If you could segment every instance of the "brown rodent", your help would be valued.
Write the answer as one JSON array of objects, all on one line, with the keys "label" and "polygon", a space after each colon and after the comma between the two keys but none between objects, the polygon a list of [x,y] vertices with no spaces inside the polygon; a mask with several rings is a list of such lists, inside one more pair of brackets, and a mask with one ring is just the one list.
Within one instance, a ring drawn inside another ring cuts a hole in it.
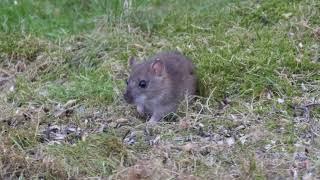
[{"label": "brown rodent", "polygon": [[135,58],[130,58],[129,63],[131,70],[130,76],[127,82],[127,86],[124,98],[129,104],[133,104],[137,106],[137,111],[142,115],[151,115],[150,122],[155,122],[160,121],[163,117],[171,112],[175,112],[181,100],[187,95],[194,95],[196,90],[196,78],[194,70],[195,70],[194,66],[190,60],[179,52],[161,52],[152,57],[148,60],[138,64]]}]

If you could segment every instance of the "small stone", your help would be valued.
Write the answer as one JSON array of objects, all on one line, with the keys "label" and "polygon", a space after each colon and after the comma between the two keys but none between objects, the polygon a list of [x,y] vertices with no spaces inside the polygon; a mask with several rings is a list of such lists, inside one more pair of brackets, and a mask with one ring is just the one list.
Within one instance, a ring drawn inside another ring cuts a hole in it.
[{"label": "small stone", "polygon": [[205,126],[201,123],[197,124],[202,128]]},{"label": "small stone", "polygon": [[232,137],[226,139],[226,144],[227,142],[228,146],[232,146],[235,142],[235,139]]},{"label": "small stone", "polygon": [[9,89],[10,92],[13,92],[15,90],[15,86],[12,85]]},{"label": "small stone", "polygon": [[308,90],[304,84],[303,82],[301,85],[301,87],[303,91],[307,91]]},{"label": "small stone", "polygon": [[278,98],[277,101],[278,103],[282,104],[286,101],[284,99]]},{"label": "small stone", "polygon": [[267,144],[267,146],[266,144],[264,148],[267,150],[271,149],[272,147],[272,145],[271,144]]},{"label": "small stone", "polygon": [[66,135],[58,133],[57,133],[55,134],[54,135],[53,140],[59,141],[60,139],[60,141],[65,139]]},{"label": "small stone", "polygon": [[289,32],[288,35],[290,36],[294,36],[295,34],[291,32]]},{"label": "small stone", "polygon": [[243,144],[247,141],[247,136],[243,136],[239,138],[239,139],[242,145]]}]

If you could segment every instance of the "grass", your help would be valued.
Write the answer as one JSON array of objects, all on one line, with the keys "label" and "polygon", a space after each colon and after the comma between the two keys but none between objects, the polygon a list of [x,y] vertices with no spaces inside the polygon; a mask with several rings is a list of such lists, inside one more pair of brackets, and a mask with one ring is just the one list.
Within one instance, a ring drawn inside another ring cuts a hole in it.
[{"label": "grass", "polygon": [[[56,179],[97,177],[119,179],[143,177],[149,179],[169,179],[190,177],[228,179],[258,179],[319,177],[319,105],[320,80],[319,43],[319,2],[312,0],[302,1],[298,0],[240,1],[145,0],[133,1],[130,8],[126,8],[123,1],[114,0],[74,1],[61,0],[57,1],[18,0],[0,2],[0,103],[0,178],[41,178]],[[177,113],[177,119],[166,120],[146,134],[144,118],[138,116],[135,110],[123,101],[122,95],[128,73],[127,60],[130,56],[145,58],[159,51],[179,49],[191,58],[196,66],[200,92],[199,98],[190,104],[183,103]]]},{"label": "grass", "polygon": [[[112,101],[113,92],[112,83],[110,78],[105,71],[101,72],[93,71],[87,72],[78,72],[75,74],[71,74],[67,85],[62,85],[52,84],[48,85],[48,89],[49,97],[56,98],[60,101],[65,102],[71,99],[77,99],[83,101],[88,100],[92,103],[98,102],[103,102],[107,103]],[[92,89],[93,84],[96,86]]]},{"label": "grass", "polygon": [[[49,152],[59,159],[63,160],[66,165],[68,173],[72,176],[77,176],[81,174],[85,176],[96,176],[98,173],[102,176],[106,176],[111,174],[113,169],[118,166],[125,157],[127,155],[123,145],[119,142],[117,138],[104,135],[97,136],[92,136],[85,141],[77,143],[75,146],[65,145],[54,145],[49,147]],[[81,166],[77,165],[81,164]]]},{"label": "grass", "polygon": [[6,0],[1,2],[0,6],[1,14],[1,22],[2,20],[1,30],[8,33],[15,32],[23,34],[27,34],[31,33],[37,35],[43,35],[48,37],[57,38],[60,36],[69,35],[75,33],[79,33],[83,31],[91,29],[95,26],[96,16],[106,14],[112,18],[122,12],[120,1],[113,0],[111,1],[101,1],[97,0],[88,2],[83,0],[79,1],[72,0],[72,1],[63,0],[55,1],[36,1],[32,0],[20,1],[12,1]]}]

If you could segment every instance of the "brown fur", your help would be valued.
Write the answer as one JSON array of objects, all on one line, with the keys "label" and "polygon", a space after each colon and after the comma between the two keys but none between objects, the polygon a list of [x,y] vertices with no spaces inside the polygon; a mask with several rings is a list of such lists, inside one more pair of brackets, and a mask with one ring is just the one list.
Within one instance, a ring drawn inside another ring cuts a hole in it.
[{"label": "brown fur", "polygon": [[[152,115],[150,121],[159,121],[162,117],[171,112],[175,112],[179,103],[183,98],[185,94],[191,95],[195,94],[196,88],[196,78],[194,72],[194,67],[192,63],[189,59],[178,52],[164,52],[156,54],[147,61],[137,64],[134,58],[130,58],[129,62],[132,71],[129,78],[127,88],[124,97],[127,102],[131,104],[135,104],[139,113]],[[142,88],[139,84],[142,81],[146,82],[146,87]]]}]

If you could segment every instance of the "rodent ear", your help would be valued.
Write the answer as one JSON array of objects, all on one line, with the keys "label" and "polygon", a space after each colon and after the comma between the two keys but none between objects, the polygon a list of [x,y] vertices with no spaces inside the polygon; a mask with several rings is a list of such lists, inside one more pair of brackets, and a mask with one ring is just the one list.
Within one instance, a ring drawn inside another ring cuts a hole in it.
[{"label": "rodent ear", "polygon": [[157,59],[152,63],[151,67],[152,71],[158,76],[162,75],[162,73],[164,70],[164,65],[163,61],[159,60],[161,59]]},{"label": "rodent ear", "polygon": [[131,57],[128,59],[128,63],[130,67],[132,67],[136,65],[137,63],[137,61],[135,57]]}]

